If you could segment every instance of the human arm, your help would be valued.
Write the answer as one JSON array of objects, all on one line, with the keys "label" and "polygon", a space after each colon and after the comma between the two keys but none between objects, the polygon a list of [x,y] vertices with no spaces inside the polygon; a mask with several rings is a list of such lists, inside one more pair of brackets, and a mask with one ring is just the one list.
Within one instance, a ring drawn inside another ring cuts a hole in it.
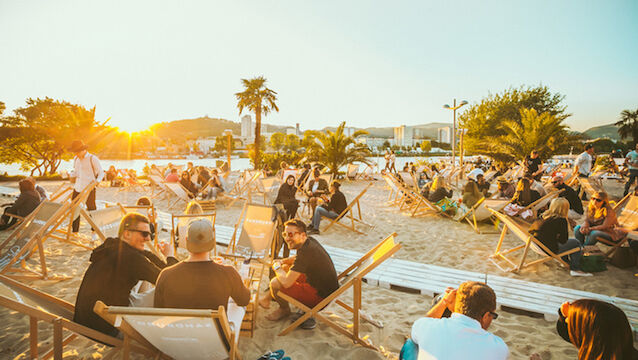
[{"label": "human arm", "polygon": [[96,180],[99,184],[104,178],[105,174],[103,169],[97,156],[93,155],[90,160],[93,165],[94,170],[95,172]]},{"label": "human arm", "polygon": [[301,274],[301,273],[290,269],[287,271],[284,270],[284,265],[275,262],[273,265],[273,269],[276,277],[280,284],[282,288],[288,288],[294,284]]},{"label": "human arm", "polygon": [[602,224],[595,226],[590,227],[589,230],[602,230],[600,231],[611,230],[617,223],[617,219],[615,211],[610,207],[607,207],[607,215],[604,220]]},{"label": "human arm", "polygon": [[426,315],[426,317],[435,318],[441,318],[446,309],[450,310],[452,312],[454,311],[454,307],[456,296],[456,291],[458,290],[448,287],[445,291],[445,295],[430,309]]},{"label": "human arm", "polygon": [[556,226],[557,235],[557,239],[558,243],[563,244],[568,240],[569,233],[568,232],[568,226],[567,219],[563,218],[560,218],[560,220],[557,227]]},{"label": "human arm", "polygon": [[240,275],[234,268],[230,267],[226,267],[226,270],[229,277],[231,293],[230,294],[231,297],[237,305],[242,306],[247,306],[250,301],[250,291],[244,284]]}]

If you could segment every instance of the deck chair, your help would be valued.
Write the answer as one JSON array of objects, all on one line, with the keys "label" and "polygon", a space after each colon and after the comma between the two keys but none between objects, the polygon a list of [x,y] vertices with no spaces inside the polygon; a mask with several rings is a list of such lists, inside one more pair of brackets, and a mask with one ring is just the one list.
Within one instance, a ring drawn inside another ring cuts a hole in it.
[{"label": "deck chair", "polygon": [[[29,316],[29,358],[38,359],[41,351],[43,354],[42,358],[46,359],[52,356],[57,360],[63,358],[64,347],[80,335],[92,340],[101,342],[118,350],[124,345],[123,341],[77,323],[73,322],[73,318],[75,309],[73,304],[37,290],[4,276],[0,275],[0,305],[11,310],[23,315]],[[38,340],[38,326],[41,321],[53,325],[53,345],[47,351]],[[153,356],[153,352],[148,348],[135,346],[134,350],[149,356]],[[64,338],[64,330],[71,333]]]},{"label": "deck chair", "polygon": [[240,200],[247,200],[250,196],[250,192],[254,182],[263,174],[259,171],[250,172],[246,171],[242,175],[237,181],[233,187],[228,193],[224,193],[224,197],[230,198],[230,202],[226,205],[229,207],[233,205],[236,201]]},{"label": "deck chair", "polygon": [[393,177],[389,174],[384,174],[382,176],[389,188],[390,192],[386,203],[391,206],[398,205],[402,203],[403,199],[406,195],[399,187],[399,185]]},{"label": "deck chair", "polygon": [[[505,214],[490,209],[494,215],[504,225],[494,253],[490,256],[490,260],[501,270],[507,272],[519,272],[524,268],[537,264],[546,262],[552,260],[556,260],[562,266],[569,269],[569,265],[561,257],[580,251],[578,248],[573,249],[557,254],[548,249],[546,246],[527,231],[528,227],[527,224],[522,224]],[[503,241],[508,230],[521,240],[524,244],[502,251],[501,249]],[[508,257],[508,255],[519,250],[523,250],[523,254],[520,260],[516,262]],[[526,262],[528,253],[530,249],[538,254],[542,258],[535,260]],[[504,260],[510,267],[502,267],[497,260]]]},{"label": "deck chair", "polygon": [[118,190],[118,192],[132,189],[133,191],[144,192],[144,184],[132,173],[131,173],[129,169],[119,169],[118,172],[122,179],[123,186]]},{"label": "deck chair", "polygon": [[[361,234],[365,234],[355,228],[355,222],[363,224],[369,226],[373,226],[363,221],[360,206],[360,199],[373,184],[374,183],[369,183],[348,205],[335,219],[325,217],[330,220],[330,223],[325,227],[323,231],[326,231],[335,224],[342,226],[352,231]],[[341,220],[345,219],[350,219],[350,225],[347,225],[341,222]],[[355,204],[357,212],[358,213],[354,214],[354,208]]]},{"label": "deck chair", "polygon": [[[186,238],[188,231],[188,224],[194,219],[200,219],[204,218],[210,220],[213,226],[213,240],[215,240],[215,227],[216,213],[205,213],[201,214],[171,214],[171,242],[173,245],[178,244],[179,248],[187,250],[186,245]],[[213,249],[215,257],[217,254],[216,245]]]},{"label": "deck chair", "polygon": [[97,301],[94,308],[96,313],[123,333],[123,358],[128,359],[132,340],[152,349],[159,354],[161,358],[176,359],[220,359],[240,359],[238,348],[239,332],[239,327],[244,316],[244,308],[237,306],[233,303],[229,303],[227,312],[222,305],[216,310],[182,309],[106,306],[102,301]]},{"label": "deck chair", "polygon": [[[614,210],[616,211],[618,224],[619,225],[630,232],[638,229],[638,195],[632,192],[626,196],[614,206]],[[596,239],[600,242],[611,247],[605,254],[608,257],[612,256],[615,251],[629,241],[629,237],[625,236],[624,238],[616,242],[599,237]]]},{"label": "deck chair", "polygon": [[407,187],[413,189],[411,190],[419,191],[418,187],[418,183],[413,173],[407,172],[401,171],[403,172],[398,172],[398,174],[403,182]]},{"label": "deck chair", "polygon": [[359,169],[359,165],[357,164],[348,164],[347,167],[346,175],[347,179],[351,180],[355,180],[358,175]]},{"label": "deck chair", "polygon": [[581,190],[585,192],[590,199],[596,192],[601,191],[605,191],[602,182],[599,178],[591,177],[587,178],[579,177],[576,179],[581,186]]},{"label": "deck chair", "polygon": [[548,207],[552,200],[559,196],[560,192],[555,190],[548,193],[532,203],[525,207],[523,211],[526,210],[531,210],[533,214],[532,220],[537,219],[539,211],[546,207]]},{"label": "deck chair", "polygon": [[268,178],[260,179],[254,183],[258,186],[255,193],[250,192],[249,196],[248,201],[252,203],[252,196],[255,195],[259,196],[259,195],[263,196],[263,205],[272,205],[276,199],[278,190],[282,183],[280,179],[276,177],[270,177]]},{"label": "deck chair", "polygon": [[[109,237],[117,237],[120,223],[122,219],[127,213],[126,209],[122,205],[118,204],[115,206],[111,206],[92,211],[87,211],[83,209],[80,210],[81,216],[83,216],[103,242]],[[92,247],[87,248],[92,250]]]},{"label": "deck chair", "polygon": [[174,201],[169,200],[168,208],[171,209],[176,205],[181,202],[188,204],[193,197],[194,199],[194,195],[187,190],[184,186],[179,183],[165,183],[166,187],[168,191],[174,199]]},{"label": "deck chair", "polygon": [[[280,336],[286,335],[296,328],[309,318],[314,317],[339,332],[345,335],[356,343],[372,349],[378,350],[375,346],[368,341],[361,338],[359,334],[360,326],[360,320],[368,318],[361,312],[362,288],[362,281],[365,276],[386,260],[395,254],[400,248],[401,244],[395,242],[396,233],[392,233],[382,241],[376,245],[353,264],[338,275],[337,279],[340,283],[339,288],[314,307],[310,308],[293,298],[281,292],[277,295],[292,305],[302,310],[305,313],[298,319],[279,333]],[[321,314],[321,310],[333,302],[342,307],[353,315],[352,330],[335,322],[328,317]],[[338,299],[340,295],[346,292],[351,287],[353,291],[353,304],[349,305]]]},{"label": "deck chair", "polygon": [[164,180],[161,176],[153,174],[149,174],[149,180],[151,187],[151,197],[155,198],[156,197],[163,194],[166,195],[168,194],[168,190],[166,186],[166,184]]}]

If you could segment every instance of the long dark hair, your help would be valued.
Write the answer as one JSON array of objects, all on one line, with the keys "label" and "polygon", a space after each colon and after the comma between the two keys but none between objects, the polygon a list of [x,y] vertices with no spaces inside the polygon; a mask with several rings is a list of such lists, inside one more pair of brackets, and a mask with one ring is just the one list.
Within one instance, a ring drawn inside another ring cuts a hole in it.
[{"label": "long dark hair", "polygon": [[581,299],[569,304],[568,328],[570,340],[578,349],[578,360],[616,360],[631,359],[634,350],[633,345],[633,334],[627,318],[623,311],[614,305],[606,302],[589,299]]},{"label": "long dark hair", "polygon": [[513,197],[513,201],[521,205],[526,206],[530,204],[532,199],[531,194],[531,188],[530,190],[531,181],[526,178],[521,178],[517,185],[516,191]]}]

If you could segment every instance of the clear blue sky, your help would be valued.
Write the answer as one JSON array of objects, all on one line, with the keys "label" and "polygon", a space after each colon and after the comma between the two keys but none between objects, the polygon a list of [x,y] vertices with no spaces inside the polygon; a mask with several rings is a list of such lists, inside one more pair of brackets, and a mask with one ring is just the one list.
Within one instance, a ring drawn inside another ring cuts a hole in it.
[{"label": "clear blue sky", "polygon": [[0,0],[0,98],[10,110],[23,105],[26,97],[51,97],[96,107],[98,121],[112,116],[111,124],[127,129],[139,129],[158,122],[206,115],[239,120],[234,93],[241,90],[240,79],[263,74],[269,81],[268,85],[279,93],[280,112],[270,115],[265,122],[288,125],[300,122],[303,129],[335,125],[344,120],[351,126],[392,126],[451,121],[452,113],[441,106],[455,98],[476,102],[491,92],[499,92],[511,86],[544,84],[566,96],[565,103],[573,115],[567,123],[576,131],[616,121],[622,109],[638,109],[638,1],[364,1],[240,1],[63,1]]}]

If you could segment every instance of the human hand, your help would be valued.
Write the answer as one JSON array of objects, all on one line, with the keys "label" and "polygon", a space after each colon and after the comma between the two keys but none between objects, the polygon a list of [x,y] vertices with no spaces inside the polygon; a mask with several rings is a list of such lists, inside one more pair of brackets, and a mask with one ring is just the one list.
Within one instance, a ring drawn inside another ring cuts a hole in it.
[{"label": "human hand", "polygon": [[586,235],[590,233],[591,231],[590,227],[586,225],[583,225],[580,229],[581,234]]},{"label": "human hand", "polygon": [[281,269],[285,272],[288,272],[290,270],[291,266],[291,265],[286,263],[282,263],[281,265]]},{"label": "human hand", "polygon": [[160,252],[166,257],[174,257],[174,248],[170,243],[164,242],[160,242],[162,243],[159,243]]},{"label": "human hand", "polygon": [[453,287],[449,287],[445,289],[445,294],[441,300],[445,303],[447,308],[452,312],[454,311],[454,307],[455,303],[457,289],[451,288]]}]

